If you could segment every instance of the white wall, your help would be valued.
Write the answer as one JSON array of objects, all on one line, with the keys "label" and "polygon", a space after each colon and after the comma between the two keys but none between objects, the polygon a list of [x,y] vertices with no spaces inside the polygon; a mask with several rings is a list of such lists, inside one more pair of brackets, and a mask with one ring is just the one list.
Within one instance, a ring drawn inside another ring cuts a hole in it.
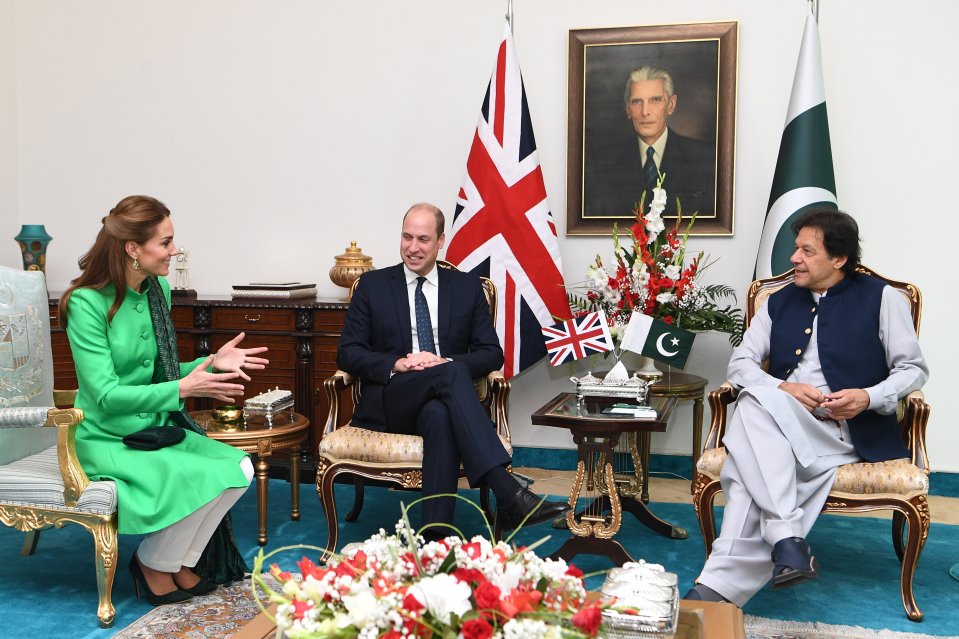
[{"label": "white wall", "polygon": [[[100,219],[119,198],[133,192],[157,195],[173,209],[178,241],[191,251],[191,282],[200,293],[227,294],[234,283],[276,278],[316,281],[327,297],[343,294],[326,276],[334,258],[354,239],[380,268],[396,261],[399,216],[413,201],[430,200],[451,212],[502,28],[504,2],[353,2],[193,0],[123,1],[15,0],[15,21],[0,20],[0,136],[17,144],[14,187],[19,203],[17,223],[44,223],[52,236],[48,270],[51,291],[62,290],[76,273],[76,259],[92,242]],[[928,436],[935,469],[959,471],[959,439],[946,406],[959,350],[947,326],[957,312],[945,267],[958,222],[944,199],[957,176],[956,88],[945,77],[959,55],[953,32],[959,9],[947,0],[824,2],[820,14],[829,113],[840,203],[861,223],[866,261],[881,273],[921,283],[926,297],[922,341],[934,375],[925,390],[934,407]],[[656,3],[616,0],[593,4],[569,0],[516,0],[514,31],[550,201],[559,229],[565,228],[567,39],[569,29],[739,19],[740,33],[734,238],[693,238],[691,247],[721,258],[708,279],[744,288],[751,276],[806,12],[805,0]],[[529,425],[528,413],[567,385],[568,371],[539,364],[515,380],[510,420],[517,445],[571,446],[567,433]],[[687,369],[708,377],[713,387],[722,381],[730,348],[721,335],[699,337]],[[611,252],[609,239],[560,236],[567,282],[580,281],[591,257]],[[685,405],[653,446],[660,452],[690,452],[691,408]],[[0,13],[9,14],[10,0],[0,0]],[[9,51],[11,29],[16,28],[16,49]],[[0,151],[0,169],[12,161]],[[20,257],[7,249],[5,261]]]},{"label": "white wall", "polygon": [[19,230],[16,110],[16,68],[15,5],[14,0],[0,0],[0,264],[22,267],[18,245],[10,239],[16,236]]}]

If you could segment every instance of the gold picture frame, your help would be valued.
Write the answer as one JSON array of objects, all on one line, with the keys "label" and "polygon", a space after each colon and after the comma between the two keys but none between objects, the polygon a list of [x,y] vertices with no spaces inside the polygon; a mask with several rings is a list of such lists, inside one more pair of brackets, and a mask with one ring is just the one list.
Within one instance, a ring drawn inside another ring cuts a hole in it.
[{"label": "gold picture frame", "polygon": [[[733,235],[733,218],[736,102],[737,92],[738,21],[569,30],[567,190],[567,235],[611,235],[614,222],[626,227],[634,222],[632,206],[643,190],[636,129],[629,118],[624,90],[631,71],[645,65],[666,70],[674,81],[675,108],[667,119],[668,130],[662,164],[669,205],[664,216],[668,228],[677,215],[675,197],[680,197],[683,217],[697,213],[692,235]],[[694,152],[681,154],[683,140]]]}]

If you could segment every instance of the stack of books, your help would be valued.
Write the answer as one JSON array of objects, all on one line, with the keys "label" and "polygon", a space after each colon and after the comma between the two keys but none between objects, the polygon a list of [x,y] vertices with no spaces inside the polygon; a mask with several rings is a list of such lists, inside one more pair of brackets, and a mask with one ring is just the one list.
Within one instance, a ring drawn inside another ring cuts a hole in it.
[{"label": "stack of books", "polygon": [[232,298],[269,299],[293,299],[315,297],[317,292],[315,283],[311,284],[298,282],[256,282],[248,284],[233,286]]}]

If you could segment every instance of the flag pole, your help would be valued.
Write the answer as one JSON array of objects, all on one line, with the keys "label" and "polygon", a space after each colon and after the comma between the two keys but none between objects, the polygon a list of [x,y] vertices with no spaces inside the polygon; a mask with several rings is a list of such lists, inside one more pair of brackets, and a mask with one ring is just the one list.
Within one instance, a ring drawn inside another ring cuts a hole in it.
[{"label": "flag pole", "polygon": [[513,15],[512,0],[508,0],[506,19],[510,26],[511,32],[513,29]]},{"label": "flag pole", "polygon": [[817,22],[819,22],[819,4],[818,0],[807,0],[811,6],[811,10]]}]

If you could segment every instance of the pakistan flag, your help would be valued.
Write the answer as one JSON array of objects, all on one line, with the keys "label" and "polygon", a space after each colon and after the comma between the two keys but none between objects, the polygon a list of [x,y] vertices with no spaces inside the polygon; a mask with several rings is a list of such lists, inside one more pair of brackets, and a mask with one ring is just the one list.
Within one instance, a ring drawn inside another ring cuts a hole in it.
[{"label": "pakistan flag", "polygon": [[635,311],[631,317],[622,340],[622,348],[643,355],[672,366],[683,368],[688,357],[696,334]]},{"label": "pakistan flag", "polygon": [[817,206],[837,207],[837,199],[827,115],[818,25],[811,12],[807,17],[771,191],[755,269],[756,278],[767,278],[788,271],[792,266],[789,259],[794,249],[794,236],[790,228],[792,223],[802,212]]}]

